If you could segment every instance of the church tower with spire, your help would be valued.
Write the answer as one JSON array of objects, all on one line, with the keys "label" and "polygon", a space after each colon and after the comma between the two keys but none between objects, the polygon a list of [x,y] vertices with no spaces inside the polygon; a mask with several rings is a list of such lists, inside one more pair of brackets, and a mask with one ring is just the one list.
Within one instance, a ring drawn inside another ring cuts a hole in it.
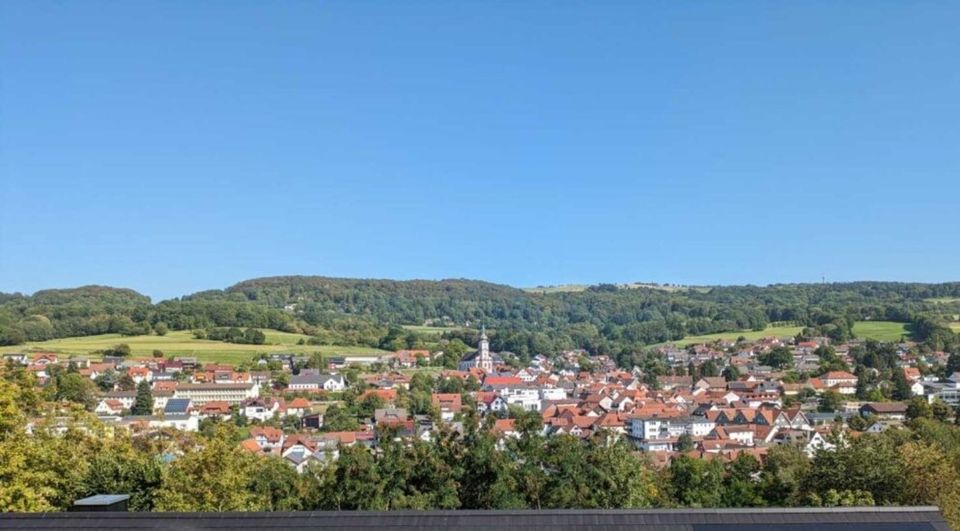
[{"label": "church tower with spire", "polygon": [[480,337],[479,346],[479,352],[477,358],[477,366],[487,372],[493,372],[493,360],[489,348],[489,341],[485,331],[485,326],[483,326]]},{"label": "church tower with spire", "polygon": [[495,365],[502,363],[498,355],[490,351],[489,339],[486,333],[485,326],[482,326],[478,345],[478,349],[470,352],[460,360],[458,367],[460,371],[467,371],[471,369],[478,368],[488,373],[493,373]]}]

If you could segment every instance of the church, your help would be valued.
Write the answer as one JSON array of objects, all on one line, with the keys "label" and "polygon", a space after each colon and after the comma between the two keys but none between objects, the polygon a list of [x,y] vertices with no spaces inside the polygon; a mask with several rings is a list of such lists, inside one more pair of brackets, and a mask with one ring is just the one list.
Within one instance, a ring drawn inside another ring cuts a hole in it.
[{"label": "church", "polygon": [[502,364],[502,360],[498,354],[490,352],[489,345],[489,341],[484,327],[481,332],[478,350],[469,353],[460,360],[458,369],[461,371],[467,371],[472,368],[478,368],[488,372],[492,372],[495,366]]}]

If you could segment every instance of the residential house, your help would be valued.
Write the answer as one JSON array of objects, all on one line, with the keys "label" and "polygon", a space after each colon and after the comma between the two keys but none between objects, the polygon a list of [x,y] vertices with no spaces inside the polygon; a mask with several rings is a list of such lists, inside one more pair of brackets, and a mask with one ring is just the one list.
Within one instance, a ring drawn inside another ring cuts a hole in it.
[{"label": "residential house", "polygon": [[447,421],[453,420],[454,416],[462,411],[461,393],[434,393],[431,398],[433,406],[439,410],[442,420]]},{"label": "residential house", "polygon": [[904,402],[874,402],[864,404],[858,409],[862,416],[867,417],[872,415],[878,417],[878,419],[903,421],[906,418],[907,406]]},{"label": "residential house", "polygon": [[225,420],[230,418],[232,413],[230,405],[224,401],[210,401],[197,408],[198,413],[201,418],[206,418],[217,417]]},{"label": "residential house", "polygon": [[336,374],[321,374],[315,370],[303,369],[300,374],[290,377],[288,388],[293,391],[300,390],[317,391],[321,390],[330,391],[343,391],[346,387],[346,382],[342,375]]},{"label": "residential house", "polygon": [[255,398],[246,400],[241,404],[241,413],[248,418],[258,420],[262,422],[273,418],[280,410],[280,402],[269,398]]},{"label": "residential house", "polygon": [[121,400],[104,398],[99,401],[94,411],[97,416],[113,416],[120,415],[126,408]]},{"label": "residential house", "polygon": [[285,440],[284,432],[282,430],[268,426],[257,426],[250,429],[251,438],[255,440],[260,448],[266,452],[272,452],[283,447]]},{"label": "residential house", "polygon": [[846,395],[854,395],[856,392],[857,377],[846,371],[830,371],[820,377],[820,380],[829,388],[834,388],[840,393]]},{"label": "residential house", "polygon": [[309,401],[301,397],[296,397],[286,407],[286,415],[293,415],[299,417],[301,417],[307,413],[310,409],[311,405]]}]

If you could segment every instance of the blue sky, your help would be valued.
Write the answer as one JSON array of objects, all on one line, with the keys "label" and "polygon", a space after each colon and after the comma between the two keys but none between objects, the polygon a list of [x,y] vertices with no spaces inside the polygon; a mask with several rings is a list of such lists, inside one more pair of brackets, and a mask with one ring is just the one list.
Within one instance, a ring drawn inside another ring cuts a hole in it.
[{"label": "blue sky", "polygon": [[96,283],[130,287],[160,299],[267,275],[294,274],[395,278],[475,278],[517,285],[643,281],[714,284],[870,279],[941,281],[960,279],[960,6],[941,2],[450,2],[257,2],[253,1],[63,2],[5,1],[0,27],[0,291],[22,291]]}]

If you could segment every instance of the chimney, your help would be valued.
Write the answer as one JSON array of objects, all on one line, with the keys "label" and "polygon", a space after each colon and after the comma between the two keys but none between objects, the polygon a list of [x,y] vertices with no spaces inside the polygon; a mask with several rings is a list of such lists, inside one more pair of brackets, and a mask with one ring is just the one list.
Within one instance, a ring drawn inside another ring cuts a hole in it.
[{"label": "chimney", "polygon": [[75,512],[127,512],[130,495],[124,494],[101,494],[74,501],[71,511]]}]

